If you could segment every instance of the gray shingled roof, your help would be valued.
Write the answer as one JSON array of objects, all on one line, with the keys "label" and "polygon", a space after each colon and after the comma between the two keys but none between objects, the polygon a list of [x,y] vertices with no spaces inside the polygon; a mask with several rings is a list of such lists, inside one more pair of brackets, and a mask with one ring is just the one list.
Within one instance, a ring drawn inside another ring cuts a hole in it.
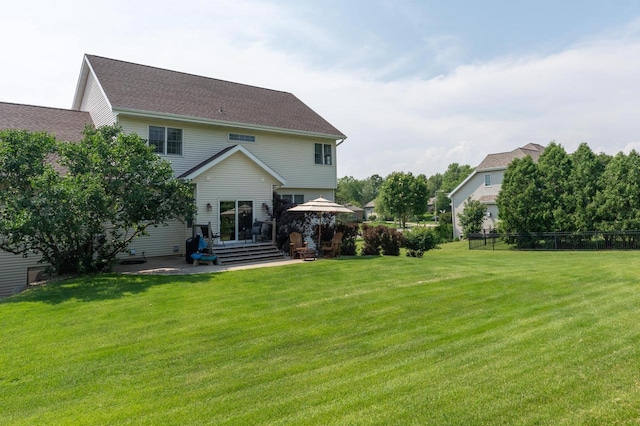
[{"label": "gray shingled roof", "polygon": [[512,151],[508,152],[487,155],[483,161],[476,168],[477,171],[488,169],[503,168],[507,168],[510,163],[516,158],[523,158],[528,155],[536,162],[544,150],[544,146],[537,144],[530,143],[523,147],[517,148]]},{"label": "gray shingled roof", "polygon": [[46,132],[54,135],[60,140],[77,142],[83,138],[82,132],[87,124],[93,124],[89,113],[78,111],[18,104],[0,102],[0,129],[12,129]]},{"label": "gray shingled roof", "polygon": [[296,131],[307,132],[344,138],[343,134],[297,98],[290,93],[256,87],[184,73],[90,55],[85,55],[88,61],[114,110],[130,110],[159,113],[201,119]]}]

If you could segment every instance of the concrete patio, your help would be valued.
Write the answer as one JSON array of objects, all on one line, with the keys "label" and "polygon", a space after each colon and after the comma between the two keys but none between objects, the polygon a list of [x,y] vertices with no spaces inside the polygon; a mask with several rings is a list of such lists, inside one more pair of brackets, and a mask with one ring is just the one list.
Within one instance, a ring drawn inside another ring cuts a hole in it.
[{"label": "concrete patio", "polygon": [[173,256],[155,257],[145,259],[147,262],[134,264],[122,264],[121,261],[127,261],[127,259],[123,259],[113,265],[112,272],[127,274],[145,274],[168,275],[191,274],[209,273],[248,269],[260,268],[286,265],[304,262],[302,259],[292,259],[288,258],[284,260],[257,262],[227,265],[214,265],[212,261],[207,264],[194,265],[186,263],[184,255],[177,255]]}]

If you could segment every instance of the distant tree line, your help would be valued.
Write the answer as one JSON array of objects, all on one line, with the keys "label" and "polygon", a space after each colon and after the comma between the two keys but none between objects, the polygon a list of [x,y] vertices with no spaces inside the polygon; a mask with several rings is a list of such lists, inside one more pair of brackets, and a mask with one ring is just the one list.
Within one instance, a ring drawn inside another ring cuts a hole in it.
[{"label": "distant tree line", "polygon": [[500,213],[499,231],[519,233],[636,230],[640,229],[640,155],[635,151],[625,154],[621,152],[614,156],[596,154],[584,143],[571,155],[559,144],[552,142],[545,150],[536,164],[529,156],[515,160],[507,167],[497,202]]},{"label": "distant tree line", "polygon": [[336,201],[342,204],[352,204],[362,207],[369,202],[375,200],[377,213],[397,219],[404,226],[409,218],[419,216],[426,213],[430,198],[436,197],[434,208],[439,212],[450,211],[450,201],[446,196],[474,170],[471,166],[452,163],[444,173],[437,173],[428,177],[424,174],[414,175],[410,172],[394,172],[383,178],[376,174],[362,180],[349,176],[338,179]]}]

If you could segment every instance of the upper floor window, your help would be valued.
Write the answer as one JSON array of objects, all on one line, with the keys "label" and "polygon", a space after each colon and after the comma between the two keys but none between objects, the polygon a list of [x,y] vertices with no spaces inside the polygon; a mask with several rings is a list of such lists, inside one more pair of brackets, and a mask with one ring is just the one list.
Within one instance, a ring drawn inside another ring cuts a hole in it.
[{"label": "upper floor window", "polygon": [[183,133],[182,129],[156,126],[149,126],[149,136],[148,140],[149,146],[154,147],[156,153],[171,155],[182,155]]},{"label": "upper floor window", "polygon": [[487,187],[492,185],[491,180],[491,174],[489,173],[485,174],[484,175],[484,186],[488,186]]},{"label": "upper floor window", "polygon": [[280,196],[282,197],[281,198],[289,204],[300,204],[304,203],[304,195],[302,194],[293,194],[295,195],[288,194],[284,194]]},{"label": "upper floor window", "polygon": [[332,164],[332,153],[331,144],[323,144],[315,143],[315,149],[314,154],[315,164],[319,164],[330,165]]},{"label": "upper floor window", "polygon": [[253,135],[238,134],[234,133],[229,133],[229,139],[230,141],[249,142],[255,142],[257,138]]}]

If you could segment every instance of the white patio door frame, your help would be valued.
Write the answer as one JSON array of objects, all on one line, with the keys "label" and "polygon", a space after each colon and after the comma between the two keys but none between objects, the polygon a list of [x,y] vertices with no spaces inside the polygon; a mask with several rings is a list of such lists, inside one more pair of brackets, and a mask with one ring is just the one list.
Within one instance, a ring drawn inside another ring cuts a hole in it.
[{"label": "white patio door frame", "polygon": [[230,242],[245,241],[251,238],[251,226],[253,222],[254,214],[254,200],[237,199],[233,200],[229,199],[220,199],[218,203],[219,211],[219,228],[222,240]]}]

